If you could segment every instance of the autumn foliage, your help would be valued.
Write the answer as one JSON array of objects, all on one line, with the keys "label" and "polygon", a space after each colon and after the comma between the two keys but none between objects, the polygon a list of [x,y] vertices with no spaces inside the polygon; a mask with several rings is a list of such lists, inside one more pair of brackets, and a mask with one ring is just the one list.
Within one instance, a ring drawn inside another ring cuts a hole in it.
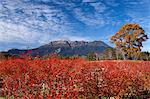
[{"label": "autumn foliage", "polygon": [[38,58],[36,59],[26,58],[18,59],[14,58],[0,62],[0,76],[3,81],[2,91],[1,94],[8,98],[13,97],[16,99],[61,99],[59,98],[72,99],[85,98],[90,99],[101,98],[102,96],[109,97],[121,97],[142,96],[145,91],[147,93],[150,88],[150,62],[134,61],[88,61],[81,59],[64,59],[52,58],[42,59]]},{"label": "autumn foliage", "polygon": [[115,43],[115,47],[120,50],[121,50],[124,57],[124,59],[137,59],[137,58],[141,51],[142,43],[148,39],[148,36],[146,35],[144,30],[140,25],[136,24],[127,24],[123,26],[116,34],[111,37],[111,42]]}]

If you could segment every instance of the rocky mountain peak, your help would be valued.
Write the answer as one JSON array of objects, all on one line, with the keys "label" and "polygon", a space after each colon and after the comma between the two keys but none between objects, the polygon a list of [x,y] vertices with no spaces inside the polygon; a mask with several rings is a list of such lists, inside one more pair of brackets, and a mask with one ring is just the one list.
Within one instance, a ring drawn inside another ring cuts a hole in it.
[{"label": "rocky mountain peak", "polygon": [[[102,53],[105,49],[110,48],[112,48],[103,42],[101,41],[74,41],[60,40],[58,41],[53,41],[48,44],[46,44],[35,49],[29,49],[32,50],[32,55],[35,56],[42,56],[47,55],[51,53],[59,52],[60,55],[68,56],[77,55],[86,55],[91,52]],[[11,50],[9,50],[8,53],[12,55],[19,55],[23,53],[25,53],[29,50],[25,50],[13,49]],[[59,50],[59,51],[56,50],[60,49]]]}]

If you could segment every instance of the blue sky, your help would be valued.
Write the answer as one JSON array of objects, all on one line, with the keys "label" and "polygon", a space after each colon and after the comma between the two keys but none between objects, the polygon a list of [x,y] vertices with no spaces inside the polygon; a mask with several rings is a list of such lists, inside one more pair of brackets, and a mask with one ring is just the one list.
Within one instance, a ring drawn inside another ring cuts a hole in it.
[{"label": "blue sky", "polygon": [[[141,25],[144,29],[146,33],[150,38],[150,0],[0,0],[0,51],[9,49],[14,48],[18,48],[22,49],[27,48],[34,48],[50,42],[56,40],[84,40],[86,41],[101,40],[110,45],[109,38],[119,30],[124,24],[129,23],[137,23]],[[143,51],[150,51],[150,40],[147,40],[144,44]]]}]

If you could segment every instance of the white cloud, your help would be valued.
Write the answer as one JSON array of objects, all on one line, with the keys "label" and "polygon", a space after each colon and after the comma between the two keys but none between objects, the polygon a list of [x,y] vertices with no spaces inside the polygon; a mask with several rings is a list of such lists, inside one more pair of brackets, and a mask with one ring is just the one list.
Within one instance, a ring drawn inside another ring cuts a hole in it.
[{"label": "white cloud", "polygon": [[124,3],[131,6],[132,4],[132,6],[135,5],[140,5],[138,6],[143,5],[149,5],[150,1],[150,0],[123,0]]},{"label": "white cloud", "polygon": [[91,41],[91,38],[87,37],[83,36],[85,37],[80,36],[70,35],[66,34],[68,35],[63,34],[62,36],[61,34],[56,36],[46,35],[42,36],[42,37],[39,41],[39,43],[43,45],[44,44],[46,44],[50,42],[50,40],[53,41],[59,40],[63,40],[76,41]]},{"label": "white cloud", "polygon": [[150,8],[148,11],[143,9],[142,11],[145,12],[145,11],[148,13],[144,14],[141,14],[141,12],[135,11],[131,10],[133,11],[129,11],[125,14],[131,18],[124,21],[127,23],[136,23],[143,27],[145,29],[143,30],[147,30],[145,31],[150,35],[149,31],[150,33]]},{"label": "white cloud", "polygon": [[99,3],[90,3],[90,5],[94,7],[97,13],[101,13],[105,12],[106,8],[107,9],[106,5],[101,2],[97,2]]},{"label": "white cloud", "polygon": [[[58,32],[64,33],[65,31],[72,33],[70,32],[74,31],[74,23],[70,22],[68,19],[68,13],[64,11],[64,8],[71,11],[76,14],[75,18],[76,18],[81,22],[82,22],[87,25],[102,25],[105,23],[106,23],[107,18],[103,16],[105,15],[100,13],[102,13],[107,9],[105,5],[106,4],[104,4],[98,0],[83,0],[81,6],[79,2],[79,4],[73,3],[76,1],[71,1],[71,0],[67,2],[66,1],[48,0],[7,0],[2,0],[0,4],[0,20],[6,21],[4,22],[9,22],[14,23],[19,25],[20,24],[32,29],[36,30],[46,31],[50,31],[51,33]],[[89,6],[93,7],[95,10],[93,13],[89,14],[81,10],[87,9],[87,7],[81,7],[83,6],[85,2],[89,2]],[[39,3],[40,1],[45,2],[50,2],[53,4],[45,4]],[[80,8],[75,8],[78,6]],[[55,5],[56,3],[57,5],[57,6]]]},{"label": "white cloud", "polygon": [[17,24],[25,25],[27,27],[35,29],[48,30],[58,32],[64,32],[61,30],[68,30],[70,29],[69,26],[70,25],[68,21],[67,20],[67,15],[60,9],[58,9],[53,6],[51,6],[39,4],[28,2],[24,2],[20,0],[2,0],[2,3],[0,3],[1,6],[0,11],[1,20],[10,21]]},{"label": "white cloud", "polygon": [[91,14],[84,12],[83,12],[81,8],[77,8],[75,9],[74,10],[74,11],[76,18],[82,22],[86,25],[91,26],[95,26],[99,25],[104,26],[102,25],[106,24],[106,20],[102,14],[95,13],[97,14],[93,13],[89,13]]},{"label": "white cloud", "polygon": [[59,40],[64,40],[77,41],[90,41],[92,39],[88,37],[77,36],[69,35],[65,35],[62,37],[56,39]]},{"label": "white cloud", "polygon": [[32,32],[27,28],[23,26],[10,23],[7,23],[0,21],[0,42],[6,42],[8,43],[19,42],[24,44],[29,43],[33,43],[37,41],[40,36],[40,33],[39,36],[36,32]]},{"label": "white cloud", "polygon": [[119,0],[107,0],[105,1],[107,5],[115,7],[119,6],[120,5],[117,1]]},{"label": "white cloud", "polygon": [[85,2],[83,3],[87,2],[86,3],[96,2],[100,0],[82,0],[82,2]]},{"label": "white cloud", "polygon": [[[91,39],[87,37],[86,37],[70,35],[58,33],[57,35],[52,33],[53,34],[47,33],[41,34],[33,31],[31,32],[32,31],[28,28],[24,26],[8,23],[2,22],[1,22],[0,20],[0,44],[4,46],[4,44],[6,45],[7,43],[7,46],[5,46],[5,49],[2,46],[1,49],[3,48],[4,50],[11,48],[11,47],[13,48],[17,46],[18,44],[19,46],[19,48],[25,48],[29,47],[32,48],[33,46],[33,45],[37,47],[41,45],[49,43],[50,41],[61,40],[70,40],[74,41],[75,40],[79,40],[79,41],[83,40],[87,41]],[[10,45],[12,44],[17,44],[15,45]]]}]

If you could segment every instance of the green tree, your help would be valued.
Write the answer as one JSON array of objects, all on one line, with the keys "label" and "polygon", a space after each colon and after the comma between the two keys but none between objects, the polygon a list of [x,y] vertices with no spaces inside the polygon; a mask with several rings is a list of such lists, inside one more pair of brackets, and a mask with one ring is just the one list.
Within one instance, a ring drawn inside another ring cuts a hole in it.
[{"label": "green tree", "polygon": [[111,42],[114,43],[115,43],[115,48],[121,51],[119,52],[122,52],[123,58],[126,59],[137,59],[141,51],[141,47],[143,47],[142,44],[142,42],[147,40],[148,38],[146,34],[145,33],[145,32],[142,27],[141,27],[137,24],[127,24],[123,26],[116,34],[111,37]]},{"label": "green tree", "polygon": [[92,52],[91,52],[87,55],[87,59],[91,61],[92,61],[96,60],[97,56],[96,58],[96,53]]}]

